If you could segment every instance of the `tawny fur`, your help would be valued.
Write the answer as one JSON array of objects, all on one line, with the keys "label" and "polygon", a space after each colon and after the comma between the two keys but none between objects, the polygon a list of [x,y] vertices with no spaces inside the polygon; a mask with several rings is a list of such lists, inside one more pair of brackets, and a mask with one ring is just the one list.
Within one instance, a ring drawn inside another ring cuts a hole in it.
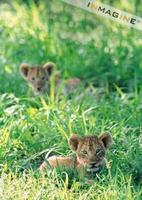
[{"label": "tawny fur", "polygon": [[55,95],[61,90],[62,90],[62,94],[67,94],[73,91],[76,87],[76,86],[80,84],[80,79],[76,78],[68,79],[64,81],[61,79],[55,68],[56,68],[55,64],[51,62],[49,62],[43,65],[35,65],[33,66],[29,64],[24,63],[20,65],[20,70],[23,76],[26,80],[34,93],[39,94],[46,94],[50,95],[51,89],[51,82],[54,81],[54,86],[55,84],[54,91]]},{"label": "tawny fur", "polygon": [[109,147],[111,145],[112,141],[110,134],[106,133],[104,133],[99,137],[92,135],[94,136],[86,136],[81,138],[74,134],[71,137],[69,140],[69,145],[72,150],[76,152],[76,157],[74,158],[66,156],[65,157],[59,156],[60,157],[56,156],[49,157],[47,161],[42,163],[40,167],[40,171],[45,171],[47,167],[47,162],[50,164],[51,167],[55,168],[59,166],[73,167],[77,169],[78,170],[85,168],[87,168],[87,171],[91,172],[98,171],[102,166],[104,164],[106,151]]}]

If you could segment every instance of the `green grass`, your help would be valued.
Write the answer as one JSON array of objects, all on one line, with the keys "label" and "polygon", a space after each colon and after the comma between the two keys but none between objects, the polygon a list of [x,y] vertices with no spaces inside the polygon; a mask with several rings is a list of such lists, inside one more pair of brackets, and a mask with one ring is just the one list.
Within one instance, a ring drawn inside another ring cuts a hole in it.
[{"label": "green grass", "polygon": [[[141,77],[142,71],[142,42],[141,33],[136,30],[125,27],[110,21],[88,13],[77,8],[73,8],[61,2],[54,1],[46,3],[42,1],[38,8],[31,0],[28,5],[16,0],[14,4],[0,4],[0,47],[1,51],[0,58],[0,170],[1,174],[0,183],[0,199],[5,200],[59,199],[72,200],[76,199],[83,200],[87,199],[108,200],[118,199],[119,200],[142,200],[142,170],[141,166],[142,160],[142,128],[141,124],[142,120],[142,81]],[[99,135],[102,131],[107,131],[111,132],[113,139],[113,144],[107,155],[111,165],[110,169],[103,169],[102,172],[93,177],[94,184],[88,186],[83,177],[79,177],[76,171],[69,169],[48,171],[46,176],[40,174],[38,170],[39,165],[44,159],[46,153],[51,151],[53,154],[68,155],[72,154],[68,147],[68,139],[72,133],[76,133],[81,136],[89,134],[94,134]],[[30,96],[28,86],[19,73],[19,66],[22,62],[37,63],[44,63],[50,60],[57,63],[57,67],[61,72],[64,78],[75,76],[80,77],[85,84],[90,85],[94,85],[92,95],[86,91],[84,97],[80,100],[77,99],[78,94],[74,94],[73,98],[63,97],[59,102],[58,98],[54,100],[50,99]],[[140,8],[136,8],[126,1],[130,12],[138,14],[141,12]],[[121,6],[117,3],[113,6],[118,6],[122,9],[127,7],[125,3],[121,1]],[[107,3],[110,1],[103,1]]]}]

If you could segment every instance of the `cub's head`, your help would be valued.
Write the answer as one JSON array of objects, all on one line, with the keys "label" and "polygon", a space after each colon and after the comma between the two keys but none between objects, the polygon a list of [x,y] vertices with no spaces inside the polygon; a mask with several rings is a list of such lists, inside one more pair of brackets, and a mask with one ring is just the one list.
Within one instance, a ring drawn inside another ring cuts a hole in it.
[{"label": "cub's head", "polygon": [[81,138],[74,134],[71,137],[69,140],[69,144],[70,148],[76,152],[77,156],[77,162],[81,165],[87,167],[87,171],[98,171],[103,164],[105,156],[106,151],[109,147],[111,145],[112,141],[111,137],[109,133],[105,133],[98,137],[93,135],[94,136],[86,136]]},{"label": "cub's head", "polygon": [[48,92],[49,88],[50,80],[50,78],[54,70],[55,66],[55,64],[51,62],[49,62],[42,66],[32,66],[29,64],[24,63],[20,65],[20,70],[25,79],[27,80],[29,84],[32,88],[34,92],[39,93],[43,93]]}]

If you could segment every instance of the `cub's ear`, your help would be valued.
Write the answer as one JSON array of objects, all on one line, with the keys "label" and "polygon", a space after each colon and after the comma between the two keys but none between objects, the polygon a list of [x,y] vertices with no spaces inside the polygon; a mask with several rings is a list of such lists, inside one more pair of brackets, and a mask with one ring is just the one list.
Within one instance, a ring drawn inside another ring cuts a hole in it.
[{"label": "cub's ear", "polygon": [[110,134],[108,133],[103,133],[99,138],[100,141],[103,142],[104,146],[106,149],[109,148],[112,143],[112,138]]},{"label": "cub's ear", "polygon": [[49,62],[47,63],[42,67],[47,71],[47,72],[50,76],[53,72],[55,68],[55,63]]},{"label": "cub's ear", "polygon": [[23,76],[26,77],[27,77],[30,66],[29,64],[25,63],[24,63],[20,65],[20,70]]},{"label": "cub's ear", "polygon": [[70,137],[69,141],[69,145],[72,150],[76,151],[78,147],[79,141],[79,137],[75,134],[74,134]]}]

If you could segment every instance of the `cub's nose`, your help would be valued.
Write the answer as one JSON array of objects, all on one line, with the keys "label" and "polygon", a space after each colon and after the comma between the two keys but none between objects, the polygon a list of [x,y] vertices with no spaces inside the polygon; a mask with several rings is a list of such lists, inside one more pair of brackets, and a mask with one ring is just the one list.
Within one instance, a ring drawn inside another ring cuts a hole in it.
[{"label": "cub's nose", "polygon": [[41,88],[39,87],[36,89],[39,91],[41,91]]}]

